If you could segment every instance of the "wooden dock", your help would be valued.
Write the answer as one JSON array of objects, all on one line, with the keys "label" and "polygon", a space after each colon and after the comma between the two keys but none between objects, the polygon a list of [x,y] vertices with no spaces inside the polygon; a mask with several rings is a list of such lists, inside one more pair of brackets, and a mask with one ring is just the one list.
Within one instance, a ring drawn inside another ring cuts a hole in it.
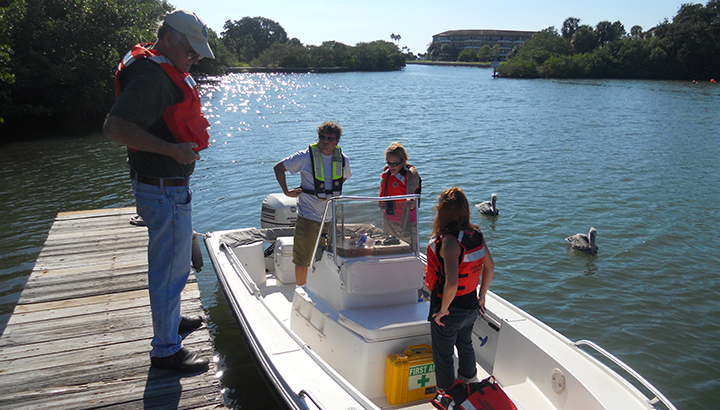
[{"label": "wooden dock", "polygon": [[[150,342],[153,334],[147,286],[147,229],[128,223],[135,212],[135,207],[58,214],[19,301],[0,340],[0,409],[225,409],[215,362],[207,373],[187,376],[174,371],[157,369],[150,366]],[[199,289],[193,273],[182,295],[182,313],[189,315],[203,314]],[[214,352],[207,325],[185,336],[184,345],[208,357],[213,356]]]}]

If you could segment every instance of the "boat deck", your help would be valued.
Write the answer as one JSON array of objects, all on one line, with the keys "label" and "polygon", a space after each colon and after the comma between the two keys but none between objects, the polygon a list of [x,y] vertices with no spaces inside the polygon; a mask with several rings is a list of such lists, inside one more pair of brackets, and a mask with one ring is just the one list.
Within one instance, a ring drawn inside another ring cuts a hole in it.
[{"label": "boat deck", "polygon": [[[147,228],[132,225],[128,222],[135,213],[135,207],[58,214],[19,301],[0,340],[0,408],[127,409],[225,409],[216,364],[203,374],[185,375],[173,371],[150,368],[150,341],[153,335],[147,287]],[[192,274],[182,295],[182,314],[193,315],[204,314],[196,277]],[[212,356],[214,352],[207,326],[203,327],[185,336],[184,345],[207,356]]]}]

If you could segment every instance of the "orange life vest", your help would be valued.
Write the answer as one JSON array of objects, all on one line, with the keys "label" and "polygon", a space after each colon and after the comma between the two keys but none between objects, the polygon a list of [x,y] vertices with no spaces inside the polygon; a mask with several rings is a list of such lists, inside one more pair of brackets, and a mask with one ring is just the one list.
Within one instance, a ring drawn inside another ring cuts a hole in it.
[{"label": "orange life vest", "polygon": [[[180,103],[170,106],[164,114],[164,118],[177,143],[194,142],[198,146],[193,150],[197,152],[209,146],[209,135],[207,131],[210,125],[202,112],[200,98],[195,81],[189,73],[184,73],[171,64],[170,60],[154,49],[149,48],[153,43],[136,44],[125,56],[118,66],[115,78],[116,97],[119,97],[122,91],[120,81],[120,76],[123,70],[139,59],[147,59],[158,64],[173,81],[183,91],[183,99]],[[129,148],[136,152],[136,149]]]},{"label": "orange life vest", "polygon": [[476,291],[484,264],[485,252],[485,241],[482,233],[479,229],[475,229],[471,232],[456,231],[438,237],[434,236],[429,239],[427,250],[427,262],[425,276],[425,283],[429,290],[441,298],[446,278],[443,258],[439,256],[442,240],[447,236],[451,236],[458,240],[462,248],[462,252],[459,257],[459,273],[456,297],[468,294]]},{"label": "orange life vest", "polygon": [[[409,168],[413,165],[407,165],[400,170],[401,175],[405,177],[403,181],[399,179],[392,173],[387,165],[386,165],[383,171],[379,197],[392,196],[407,195],[407,176]],[[402,221],[402,217],[404,210],[404,200],[388,201],[384,202],[383,213],[389,219],[396,222]],[[422,188],[422,179],[419,177],[418,185],[414,193],[421,194]],[[411,221],[415,221],[416,217],[416,213],[414,209],[411,213]],[[419,208],[419,199],[417,205]]]}]

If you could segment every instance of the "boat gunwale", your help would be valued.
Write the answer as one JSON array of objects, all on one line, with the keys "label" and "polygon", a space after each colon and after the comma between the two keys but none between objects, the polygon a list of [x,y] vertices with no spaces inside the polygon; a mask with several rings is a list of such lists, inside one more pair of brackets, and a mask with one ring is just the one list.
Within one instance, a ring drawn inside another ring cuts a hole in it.
[{"label": "boat gunwale", "polygon": [[[294,410],[300,410],[302,409],[290,394],[292,390],[281,378],[277,369],[267,355],[265,350],[260,346],[260,342],[258,336],[252,329],[242,309],[240,308],[239,303],[234,296],[223,271],[221,275],[220,264],[212,250],[210,242],[215,240],[213,236],[218,232],[212,233],[208,232],[205,237],[205,241],[216,275],[221,281],[221,286],[227,302],[232,308],[233,314],[243,330],[242,333],[246,342],[251,348],[252,356],[261,369],[267,384],[283,398],[279,404],[284,404],[286,408]],[[243,285],[248,286],[246,282],[243,279]],[[221,239],[218,236],[218,244]]]},{"label": "boat gunwale", "polygon": [[[651,399],[636,386],[632,382],[592,354],[580,347],[580,344],[586,344],[589,342],[600,348],[596,343],[586,339],[580,339],[577,341],[573,341],[536,317],[491,291],[488,291],[488,300],[492,299],[500,304],[520,317],[518,319],[512,318],[513,319],[504,318],[488,309],[488,313],[492,313],[491,319],[495,319],[499,318],[501,323],[509,323],[526,321],[540,329],[547,335],[569,348],[575,353],[581,356],[590,364],[613,379],[620,385],[624,386],[626,390],[644,401],[654,409],[657,409],[656,403],[661,402],[669,410],[677,410],[673,404],[656,388],[648,381],[646,382],[653,388],[651,389],[640,380],[633,378],[653,393],[657,392],[661,394],[653,399]],[[623,364],[634,372],[639,375],[639,373],[623,362]],[[601,348],[602,349],[619,361],[614,355]],[[599,351],[598,351],[603,357],[610,358]],[[658,396],[662,396],[663,400]],[[586,387],[591,392],[592,390]]]}]

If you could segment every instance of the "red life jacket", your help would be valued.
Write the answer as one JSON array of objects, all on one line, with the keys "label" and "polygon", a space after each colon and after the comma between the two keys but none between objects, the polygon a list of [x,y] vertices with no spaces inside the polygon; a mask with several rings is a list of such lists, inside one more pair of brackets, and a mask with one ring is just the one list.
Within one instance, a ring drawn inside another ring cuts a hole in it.
[{"label": "red life jacket", "polygon": [[456,297],[468,294],[476,291],[484,264],[485,252],[485,241],[482,233],[478,228],[469,233],[461,231],[452,232],[438,237],[434,236],[429,239],[427,250],[427,262],[425,276],[425,283],[427,287],[441,298],[445,283],[444,260],[439,256],[441,244],[444,237],[451,236],[457,239],[461,245],[462,251],[459,257],[459,273]]},{"label": "red life jacket", "polygon": [[[194,80],[190,74],[182,72],[173,66],[168,59],[156,50],[147,48],[153,43],[135,45],[125,56],[118,66],[115,78],[116,98],[120,96],[122,91],[119,78],[121,72],[136,60],[144,58],[157,63],[183,92],[183,99],[180,103],[170,106],[164,114],[164,118],[177,143],[194,142],[198,146],[193,150],[197,152],[209,146],[209,135],[207,130],[210,125],[202,113],[200,97]],[[133,148],[129,148],[133,151],[138,152]]]},{"label": "red life jacket", "polygon": [[[409,168],[413,165],[406,165],[399,171],[404,178],[404,182],[392,174],[387,164],[383,171],[379,197],[392,196],[407,195],[407,176]],[[402,221],[402,217],[404,210],[404,200],[388,201],[384,202],[383,212],[388,219],[398,222]],[[419,177],[418,185],[414,193],[421,194],[422,186],[422,179]],[[414,209],[411,213],[411,221],[415,221],[416,217],[416,213]],[[419,208],[419,199],[417,205]]]}]

